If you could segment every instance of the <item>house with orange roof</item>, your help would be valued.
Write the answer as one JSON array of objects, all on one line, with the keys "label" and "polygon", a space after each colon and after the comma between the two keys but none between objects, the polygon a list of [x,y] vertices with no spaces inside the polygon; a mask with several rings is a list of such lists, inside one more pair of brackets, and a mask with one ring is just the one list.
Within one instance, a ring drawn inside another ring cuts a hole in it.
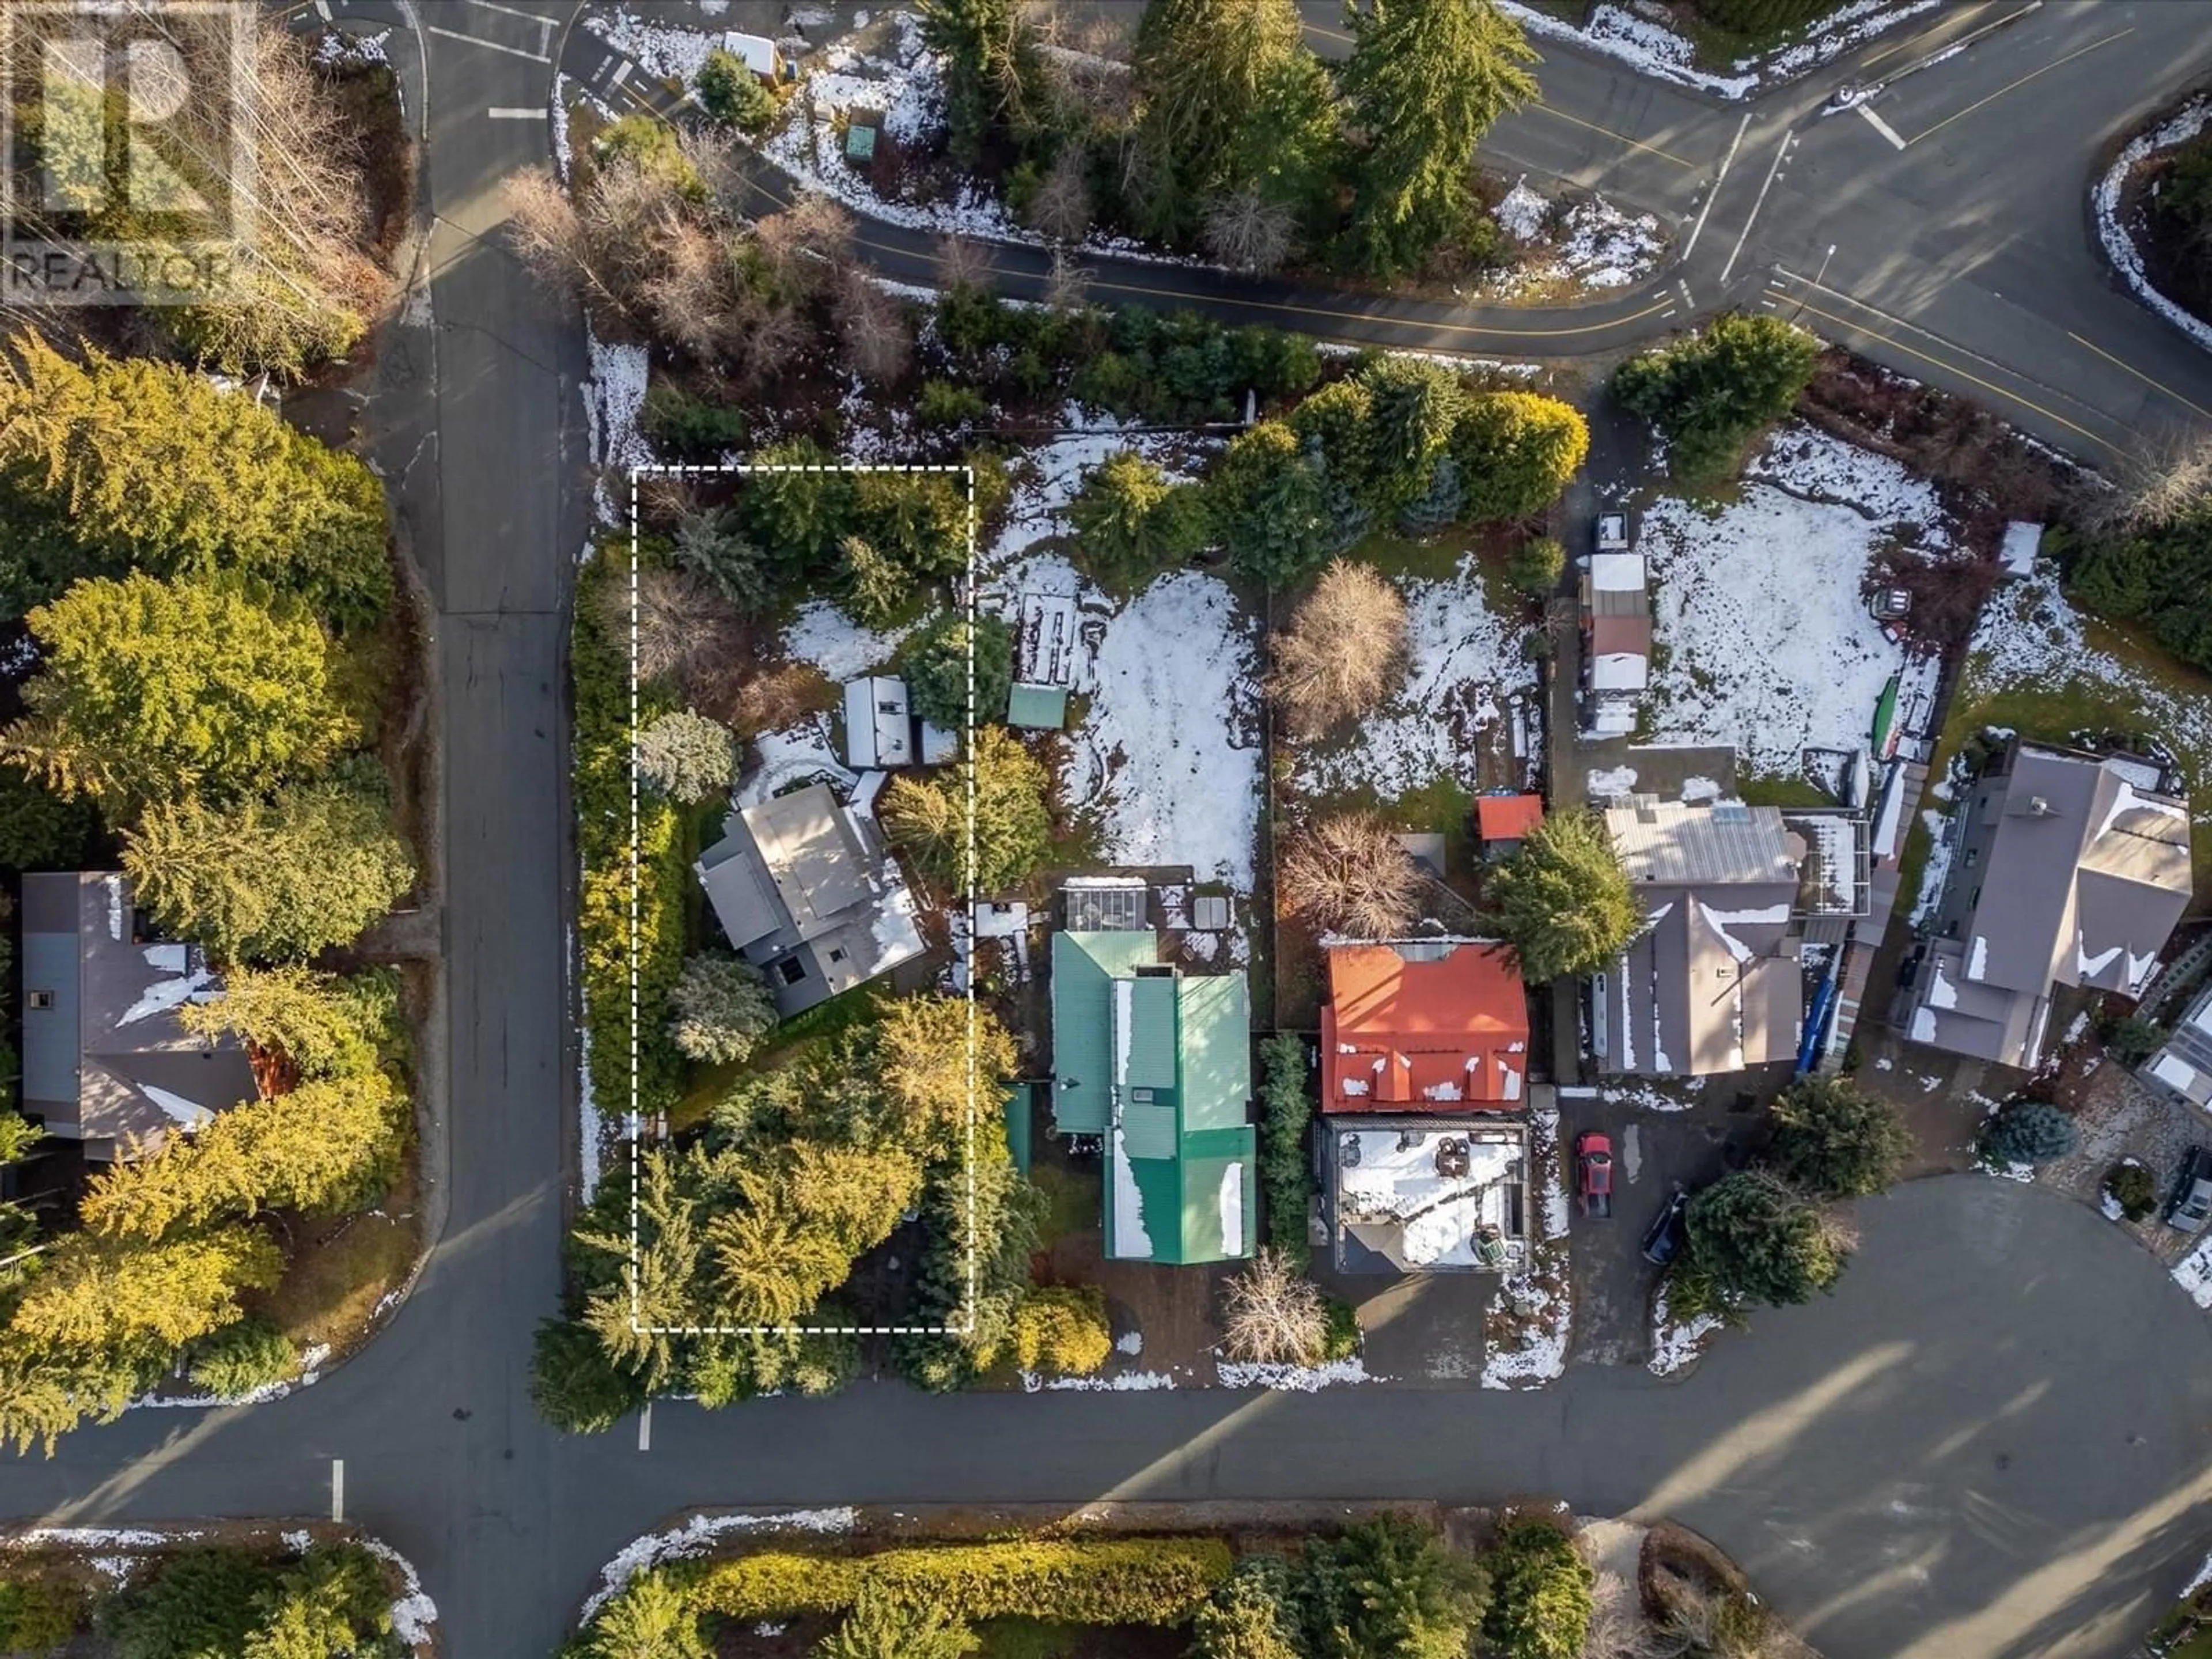
[{"label": "house with orange roof", "polygon": [[1490,942],[1456,939],[1336,944],[1328,951],[1331,999],[1322,1012],[1322,1109],[1328,1113],[1406,1111],[1438,1113],[1524,1108],[1529,1031],[1527,1000],[1522,979],[1503,947]]}]

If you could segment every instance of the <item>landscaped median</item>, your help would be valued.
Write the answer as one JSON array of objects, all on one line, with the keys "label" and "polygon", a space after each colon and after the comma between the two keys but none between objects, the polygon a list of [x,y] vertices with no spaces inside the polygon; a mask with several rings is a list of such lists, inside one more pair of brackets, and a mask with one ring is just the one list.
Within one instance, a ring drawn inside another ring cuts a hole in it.
[{"label": "landscaped median", "polygon": [[[1581,1654],[1791,1652],[1794,1642],[1717,1550],[1678,1528],[1579,1521],[1563,1503],[1496,1509],[1302,1503],[1108,1504],[1068,1511],[1065,1506],[699,1514],[672,1530],[636,1540],[610,1565],[565,1659],[702,1659],[716,1651],[823,1659],[973,1653],[992,1659],[1097,1659],[1154,1655],[1207,1659],[1472,1652],[1523,1659]],[[1736,1646],[1699,1645],[1697,1633],[1725,1628],[1745,1638]]]}]

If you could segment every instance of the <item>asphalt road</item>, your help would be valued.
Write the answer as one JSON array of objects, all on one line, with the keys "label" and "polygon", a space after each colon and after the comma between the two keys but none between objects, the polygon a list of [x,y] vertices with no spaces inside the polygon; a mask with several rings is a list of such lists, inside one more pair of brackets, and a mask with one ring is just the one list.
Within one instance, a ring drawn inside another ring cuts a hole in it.
[{"label": "asphalt road", "polygon": [[[629,1538],[687,1506],[919,1501],[1565,1494],[1587,1513],[1669,1512],[1711,1534],[1834,1658],[2116,1655],[2203,1549],[2212,1330],[2124,1238],[2090,1212],[2045,1193],[1969,1177],[1917,1185],[1865,1206],[1865,1249],[1834,1299],[1762,1317],[1679,1383],[1588,1364],[1532,1395],[1372,1388],[1300,1396],[1205,1392],[927,1398],[890,1384],[711,1414],[664,1404],[651,1425],[583,1442],[549,1433],[526,1396],[530,1329],[552,1307],[574,1075],[564,928],[569,876],[562,645],[568,571],[586,535],[579,328],[546,306],[495,239],[498,180],[547,155],[545,121],[491,112],[544,107],[556,61],[587,71],[597,43],[562,44],[569,6],[356,0],[348,13],[384,23],[425,135],[434,322],[387,345],[392,384],[364,420],[437,603],[449,1042],[434,1166],[444,1170],[442,1237],[426,1273],[383,1336],[316,1388],[270,1405],[210,1413],[140,1411],[0,1476],[0,1510],[59,1523],[330,1513],[334,1459],[344,1461],[346,1509],[421,1566],[456,1659],[533,1659],[551,1650],[595,1567]],[[2208,46],[2187,6],[2054,6],[1878,104],[1904,149],[1856,115],[1807,119],[1841,69],[1753,107],[1722,107],[1547,46],[1547,112],[1524,112],[1495,136],[1501,161],[1592,180],[1690,226],[1741,125],[1744,131],[1686,264],[1607,306],[1535,316],[1245,284],[1152,266],[1102,270],[1102,295],[1186,300],[1346,338],[1561,356],[1619,349],[1692,313],[1768,291],[1773,262],[1820,276],[1807,317],[1932,378],[1955,377],[2030,424],[2052,414],[2118,442],[2172,410],[2146,374],[2212,408],[2206,359],[2114,291],[2085,242],[2080,203],[2098,146],[2189,77]],[[924,270],[921,238],[871,226],[867,254],[902,275]],[[1018,289],[1034,263],[1011,251],[1000,264]],[[2118,362],[2054,344],[2078,333]],[[1788,132],[1796,156],[1761,183]]]}]

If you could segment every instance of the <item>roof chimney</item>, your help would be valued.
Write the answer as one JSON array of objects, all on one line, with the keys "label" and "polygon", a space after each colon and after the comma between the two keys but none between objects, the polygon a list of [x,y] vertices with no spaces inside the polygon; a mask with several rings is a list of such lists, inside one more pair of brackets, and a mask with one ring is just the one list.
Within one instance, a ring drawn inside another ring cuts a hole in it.
[{"label": "roof chimney", "polygon": [[2027,807],[2029,815],[2040,817],[2051,816],[2051,808],[2046,798],[2037,794],[2029,798]]}]

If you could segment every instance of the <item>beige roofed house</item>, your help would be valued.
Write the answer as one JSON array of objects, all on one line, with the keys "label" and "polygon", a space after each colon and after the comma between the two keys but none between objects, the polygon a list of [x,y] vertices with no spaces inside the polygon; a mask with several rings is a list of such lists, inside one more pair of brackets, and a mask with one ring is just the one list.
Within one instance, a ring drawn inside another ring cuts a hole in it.
[{"label": "beige roofed house", "polygon": [[1911,991],[1900,1007],[1905,1034],[1915,1042],[2030,1070],[2042,1057],[2055,986],[2138,995],[2191,896],[2190,818],[2186,801],[2156,788],[2159,769],[2140,760],[2016,744],[1999,768],[1980,779],[1965,804],[1937,915],[1938,935],[1923,945]]},{"label": "beige roofed house", "polygon": [[1680,803],[1641,795],[1604,813],[1608,831],[1644,904],[1649,925],[1594,987],[1592,1040],[1603,1072],[1686,1077],[1723,1073],[1795,1056],[1804,1012],[1797,904],[1808,848],[1804,838],[1785,826],[1780,809],[1732,802]]}]

